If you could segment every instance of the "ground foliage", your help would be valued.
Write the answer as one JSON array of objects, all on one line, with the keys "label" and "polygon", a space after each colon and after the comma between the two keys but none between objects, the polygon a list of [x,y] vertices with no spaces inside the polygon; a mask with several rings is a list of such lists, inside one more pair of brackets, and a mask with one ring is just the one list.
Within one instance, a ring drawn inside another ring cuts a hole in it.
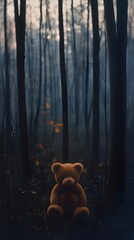
[{"label": "ground foliage", "polygon": [[89,221],[86,226],[77,225],[71,221],[64,221],[60,224],[54,225],[50,224],[46,215],[46,210],[49,205],[49,199],[51,190],[55,182],[53,175],[51,172],[51,162],[58,161],[49,156],[45,159],[45,163],[38,163],[34,159],[33,178],[29,185],[30,186],[15,188],[11,193],[11,202],[6,198],[1,201],[0,227],[0,240],[11,239],[33,239],[79,239],[106,240],[127,239],[134,240],[134,209],[124,206],[111,214],[104,214],[100,211],[101,207],[101,201],[103,194],[103,174],[104,168],[103,164],[100,164],[94,168],[94,174],[87,169],[91,169],[85,161],[80,161],[84,164],[85,168],[80,181],[86,193],[88,202],[88,206],[90,209],[90,216]]}]

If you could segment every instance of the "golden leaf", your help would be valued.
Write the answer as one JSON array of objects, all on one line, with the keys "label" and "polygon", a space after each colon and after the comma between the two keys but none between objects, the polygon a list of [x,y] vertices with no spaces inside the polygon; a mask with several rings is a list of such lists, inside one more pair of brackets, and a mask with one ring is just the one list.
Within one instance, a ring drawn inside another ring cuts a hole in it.
[{"label": "golden leaf", "polygon": [[62,123],[57,123],[56,126],[59,127],[63,127],[65,125]]},{"label": "golden leaf", "polygon": [[53,121],[48,122],[49,125],[54,125],[56,123]]},{"label": "golden leaf", "polygon": [[45,109],[50,109],[50,105],[47,101],[45,107],[47,108]]},{"label": "golden leaf", "polygon": [[56,133],[60,133],[60,129],[56,127],[55,130]]}]

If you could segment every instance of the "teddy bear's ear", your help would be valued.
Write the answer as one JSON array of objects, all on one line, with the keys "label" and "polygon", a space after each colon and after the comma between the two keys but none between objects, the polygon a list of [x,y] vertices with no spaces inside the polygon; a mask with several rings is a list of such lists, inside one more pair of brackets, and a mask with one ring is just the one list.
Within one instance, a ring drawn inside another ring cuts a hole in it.
[{"label": "teddy bear's ear", "polygon": [[83,171],[83,165],[80,163],[75,163],[73,164],[76,170],[80,173]]},{"label": "teddy bear's ear", "polygon": [[53,173],[57,173],[60,168],[61,168],[61,164],[59,163],[54,163],[51,168]]}]

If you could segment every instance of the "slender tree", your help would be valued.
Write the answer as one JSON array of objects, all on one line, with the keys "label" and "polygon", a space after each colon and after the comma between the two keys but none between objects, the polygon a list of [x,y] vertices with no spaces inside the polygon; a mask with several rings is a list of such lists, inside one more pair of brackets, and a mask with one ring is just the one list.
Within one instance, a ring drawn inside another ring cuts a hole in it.
[{"label": "slender tree", "polygon": [[68,153],[69,143],[68,124],[68,106],[67,89],[66,73],[65,62],[64,45],[64,35],[63,18],[63,9],[62,3],[63,5],[63,0],[59,0],[58,8],[59,10],[59,34],[60,38],[59,42],[60,58],[60,71],[61,77],[62,95],[62,108],[63,126],[63,160],[64,162],[68,161]]},{"label": "slender tree", "polygon": [[43,43],[44,60],[44,82],[45,80],[44,87],[44,97],[46,102],[47,96],[47,53],[48,37],[47,30],[48,26],[49,12],[49,1],[47,0],[45,0],[45,4],[46,8],[45,15],[46,19],[44,20],[46,21],[45,24],[45,33],[44,33],[45,35]]},{"label": "slender tree", "polygon": [[72,20],[72,30],[73,38],[72,42],[73,40],[72,48],[73,60],[74,76],[75,92],[75,139],[77,142],[78,137],[78,133],[79,121],[79,80],[77,68],[78,67],[77,60],[76,43],[75,25],[74,8],[74,2],[75,1],[71,0],[71,4]]},{"label": "slender tree", "polygon": [[24,164],[26,179],[24,180],[28,181],[30,176],[31,171],[30,170],[29,154],[28,139],[28,135],[27,120],[26,107],[25,88],[25,69],[24,65],[25,59],[25,31],[26,23],[25,25],[26,15],[26,0],[21,0],[20,3],[20,10],[19,7],[18,0],[14,0],[15,19],[16,35],[16,39],[17,59],[17,73],[18,93],[19,113],[20,137],[21,141],[21,149],[22,159]]},{"label": "slender tree", "polygon": [[113,138],[112,140],[113,148],[111,151],[111,177],[112,181],[115,181],[117,185],[116,185],[118,192],[118,198],[119,204],[123,202],[125,197],[125,175],[126,153],[126,62],[127,40],[127,16],[128,2],[129,1],[125,0],[121,3],[119,0],[117,0],[117,61],[118,59],[117,66],[116,86],[115,91],[115,111],[114,113],[115,117],[114,121],[115,125],[113,128]]},{"label": "slender tree", "polygon": [[8,139],[8,143],[9,145],[9,141],[11,129],[11,121],[10,104],[10,86],[9,69],[9,51],[8,44],[7,27],[7,0],[4,0],[4,28],[5,44],[5,73],[6,85],[5,90],[6,88],[6,93],[5,97],[6,103],[6,119],[7,131]]},{"label": "slender tree", "polygon": [[93,162],[98,162],[99,158],[99,97],[100,75],[100,68],[99,57],[100,45],[99,28],[98,9],[98,0],[91,0],[92,19],[93,33],[93,118],[92,125],[93,123],[92,141],[93,147],[92,145],[93,152],[92,156]]},{"label": "slender tree", "polygon": [[[11,205],[11,155],[10,157],[11,149],[11,118],[10,99],[11,98],[10,91],[10,83],[9,64],[9,60],[10,62],[9,55],[8,39],[7,28],[8,30],[7,23],[7,0],[4,0],[4,27],[5,45],[5,54],[4,58],[5,62],[5,83],[6,81],[5,88],[5,112],[6,122],[7,136],[7,140],[6,145],[7,143],[8,156],[7,161],[5,158],[6,164],[3,165],[5,166],[3,170],[4,180],[3,185],[5,198],[8,199],[8,205],[12,206]],[[6,176],[4,172],[9,171],[9,175]]]},{"label": "slender tree", "polygon": [[38,124],[40,109],[41,101],[41,97],[42,81],[42,32],[41,34],[42,26],[42,0],[39,0],[40,4],[40,14],[39,29],[39,87],[38,98],[37,109],[34,122],[34,126],[33,128],[35,129],[33,129],[35,133],[35,137],[38,137],[36,136],[37,132]]},{"label": "slender tree", "polygon": [[[28,76],[30,84],[29,93],[29,102],[30,106],[29,117],[29,132],[30,146],[29,145],[30,152],[33,144],[33,123],[34,109],[33,100],[34,102],[33,89],[34,84],[33,71],[34,67],[32,66],[34,65],[32,61],[33,61],[34,57],[33,44],[33,37],[32,24],[32,20],[30,16],[30,31],[29,35],[27,30],[27,36],[26,40],[27,46],[27,57],[28,65],[27,63],[28,67]],[[30,9],[31,11],[31,8]]]},{"label": "slender tree", "polygon": [[[2,212],[4,206],[4,202],[5,202],[6,206],[6,209],[8,206],[8,211],[11,205],[11,198],[9,186],[10,186],[9,178],[9,174],[7,177],[6,171],[9,171],[9,167],[10,151],[10,144],[9,146],[10,140],[11,125],[10,118],[10,94],[9,67],[9,52],[8,45],[7,26],[7,2],[8,1],[4,0],[4,63],[3,65],[1,61],[2,66],[1,71],[1,81],[3,86],[3,90],[4,98],[2,99],[4,103],[3,112],[3,114],[1,116],[1,124],[0,143],[0,188],[1,212]],[[3,133],[5,124],[5,118],[6,120],[6,135],[7,133],[6,149],[8,154],[8,158],[4,158],[4,137]],[[5,80],[5,84],[4,86],[4,82]],[[3,200],[7,199],[4,201]],[[8,107],[7,105],[8,103]]]},{"label": "slender tree", "polygon": [[119,206],[124,201],[125,191],[125,171],[126,149],[126,145],[125,141],[126,137],[126,60],[127,38],[127,15],[128,1],[124,0],[123,2],[117,1],[117,30],[116,30],[114,13],[113,2],[112,0],[104,0],[105,17],[106,21],[108,41],[109,55],[110,82],[111,94],[111,137],[110,154],[109,159],[110,161],[109,178],[106,195],[106,198],[108,207]]},{"label": "slender tree", "polygon": [[86,54],[86,68],[85,83],[85,122],[86,136],[86,140],[88,149],[89,149],[89,145],[88,147],[89,141],[89,121],[88,106],[88,97],[89,81],[89,0],[88,0],[87,7],[87,33],[86,46],[87,44],[86,49],[87,49]]}]

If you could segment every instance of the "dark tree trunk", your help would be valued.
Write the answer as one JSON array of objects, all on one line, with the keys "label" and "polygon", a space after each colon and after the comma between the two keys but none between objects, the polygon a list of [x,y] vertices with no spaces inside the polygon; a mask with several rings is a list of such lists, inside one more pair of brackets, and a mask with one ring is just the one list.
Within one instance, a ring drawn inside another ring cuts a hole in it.
[{"label": "dark tree trunk", "polygon": [[88,98],[89,100],[88,96],[89,80],[89,0],[88,0],[87,9],[87,33],[86,46],[87,44],[86,49],[87,47],[86,56],[86,68],[85,83],[85,125],[86,135],[86,139],[87,149],[89,149],[89,121],[90,117],[89,119],[90,114],[88,112]]},{"label": "dark tree trunk", "polygon": [[63,19],[62,4],[63,0],[59,0],[59,32],[60,40],[59,44],[60,52],[60,70],[61,76],[62,94],[62,107],[63,125],[63,161],[66,162],[68,161],[69,147],[69,143],[68,124],[68,107],[67,90],[66,72],[65,63],[64,45],[64,34]]},{"label": "dark tree trunk", "polygon": [[121,204],[124,200],[125,194],[125,176],[126,142],[126,89],[126,60],[127,38],[127,0],[125,0],[121,2],[117,0],[117,51],[117,72],[114,93],[114,101],[113,112],[111,112],[111,116],[113,114],[114,117],[113,122],[113,131],[111,137],[111,149],[110,164],[111,162],[110,169],[110,179],[113,184],[114,189],[117,191],[117,203]]},{"label": "dark tree trunk", "polygon": [[109,178],[106,195],[107,204],[110,209],[120,206],[124,202],[125,190],[125,167],[126,149],[126,145],[125,141],[126,137],[126,59],[127,37],[127,0],[123,2],[117,1],[117,34],[116,31],[114,13],[113,4],[113,0],[104,0],[105,11],[105,15],[107,28],[109,55],[110,81],[111,91],[111,133],[110,154],[109,159],[110,161]]},{"label": "dark tree trunk", "polygon": [[24,165],[25,174],[26,178],[26,182],[29,180],[31,171],[30,170],[29,154],[28,137],[27,118],[26,110],[26,106],[25,87],[25,70],[24,66],[25,58],[25,28],[26,8],[26,0],[21,0],[20,3],[20,12],[18,9],[18,0],[14,0],[15,17],[16,35],[16,39],[17,47],[16,45],[17,51],[17,71],[18,91],[19,111],[19,120],[20,130],[21,146],[21,150],[22,158]]},{"label": "dark tree trunk", "polygon": [[45,22],[46,20],[45,27],[45,37],[43,43],[44,60],[44,82],[45,80],[44,87],[44,94],[45,104],[47,100],[47,50],[48,40],[47,31],[49,15],[49,11],[48,8],[49,10],[49,5],[47,0],[45,0],[46,10],[45,12],[46,16]]},{"label": "dark tree trunk", "polygon": [[[6,132],[7,136],[6,143],[7,157],[4,157],[3,151],[4,147],[3,131],[0,133],[2,134],[1,139],[0,145],[1,150],[0,159],[0,168],[1,166],[0,173],[0,197],[2,201],[1,202],[2,204],[0,210],[2,214],[2,211],[5,215],[5,213],[9,214],[12,212],[10,212],[13,208],[11,198],[11,170],[10,165],[11,161],[10,157],[10,150],[11,143],[10,145],[11,135],[11,121],[10,102],[10,86],[9,67],[9,54],[8,41],[7,28],[8,30],[7,23],[7,0],[4,0],[4,38],[5,50],[4,54],[5,66],[4,64],[5,70],[5,95],[4,93],[5,101],[5,115],[3,118],[3,128],[4,126],[4,118],[6,118]],[[9,172],[9,174],[6,173]]]},{"label": "dark tree trunk", "polygon": [[0,201],[3,201],[4,193],[4,187],[5,189],[4,185],[5,181],[4,180],[4,170],[5,172],[4,165],[4,150],[3,141],[3,137],[4,121],[4,115],[3,117],[1,126],[0,137]]},{"label": "dark tree trunk", "polygon": [[34,133],[35,140],[34,138],[35,142],[37,139],[37,135],[38,123],[40,111],[41,99],[41,95],[42,79],[42,32],[41,34],[42,26],[42,0],[40,0],[40,17],[39,32],[39,87],[38,98],[37,109],[34,122],[33,130],[35,134]]},{"label": "dark tree trunk", "polygon": [[29,148],[30,152],[31,152],[33,145],[33,114],[34,110],[33,101],[34,100],[33,95],[33,62],[32,62],[34,58],[33,57],[33,43],[32,28],[32,24],[30,21],[30,35],[29,37],[27,32],[27,44],[28,58],[27,56],[28,60],[28,74],[30,83],[30,87],[29,92],[30,90],[29,98],[30,110],[29,125],[28,124],[29,130],[29,137],[30,141]]},{"label": "dark tree trunk", "polygon": [[78,139],[78,135],[79,119],[79,78],[77,72],[77,68],[78,64],[77,63],[76,46],[76,38],[75,29],[74,12],[74,4],[73,0],[71,0],[71,4],[72,20],[72,27],[73,41],[72,48],[73,56],[73,60],[74,76],[75,92],[75,138],[76,142]]},{"label": "dark tree trunk", "polygon": [[[9,141],[11,129],[11,121],[10,104],[10,86],[9,69],[9,52],[8,45],[7,28],[7,0],[5,0],[4,3],[4,28],[5,44],[5,73],[6,85],[5,90],[6,88],[6,94],[5,98],[6,102],[6,119],[7,131],[8,141]],[[9,142],[8,143],[9,145]]]},{"label": "dark tree trunk", "polygon": [[93,128],[92,137],[92,162],[95,163],[99,161],[99,122],[100,117],[99,110],[99,97],[100,75],[100,65],[99,58],[100,44],[99,29],[98,10],[98,1],[96,0],[91,0],[92,19],[93,31],[93,113],[92,130]]}]

